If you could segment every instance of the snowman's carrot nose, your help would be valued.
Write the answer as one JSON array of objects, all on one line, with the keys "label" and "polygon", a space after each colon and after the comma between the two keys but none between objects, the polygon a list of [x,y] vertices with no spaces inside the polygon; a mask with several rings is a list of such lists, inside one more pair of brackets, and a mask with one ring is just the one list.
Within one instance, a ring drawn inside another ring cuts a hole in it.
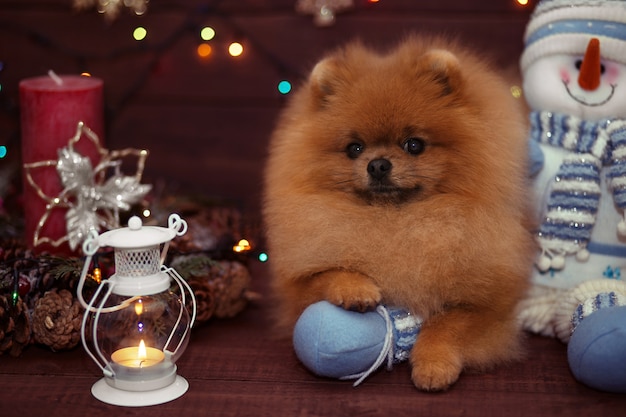
[{"label": "snowman's carrot nose", "polygon": [[600,84],[601,71],[600,52],[600,43],[598,38],[592,38],[589,42],[581,65],[578,79],[578,83],[581,88],[587,90],[595,90]]}]

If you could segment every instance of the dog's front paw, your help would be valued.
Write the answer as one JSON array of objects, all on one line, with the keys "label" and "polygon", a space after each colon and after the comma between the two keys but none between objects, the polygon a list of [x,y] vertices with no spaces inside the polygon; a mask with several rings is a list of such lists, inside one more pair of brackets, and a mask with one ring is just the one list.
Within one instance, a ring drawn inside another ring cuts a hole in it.
[{"label": "dog's front paw", "polygon": [[429,342],[424,340],[419,340],[414,346],[411,352],[411,362],[412,366],[411,377],[414,384],[418,389],[426,391],[444,391],[457,381],[463,369],[463,360],[459,352],[452,346],[440,340],[434,341]]},{"label": "dog's front paw", "polygon": [[413,364],[411,377],[414,384],[418,389],[426,391],[444,391],[457,381],[462,370],[461,364],[450,362],[436,362],[433,361],[426,363]]},{"label": "dog's front paw", "polygon": [[328,301],[341,307],[347,310],[362,312],[375,309],[378,304],[380,303],[381,297],[379,290],[372,290],[374,289],[366,291],[360,290],[351,291],[350,293],[338,293],[333,296],[330,296]]},{"label": "dog's front paw", "polygon": [[363,312],[374,309],[380,302],[382,297],[380,288],[369,279],[363,275],[356,273],[342,272],[340,279],[333,280],[332,284],[328,286],[326,296],[328,301],[347,310]]}]

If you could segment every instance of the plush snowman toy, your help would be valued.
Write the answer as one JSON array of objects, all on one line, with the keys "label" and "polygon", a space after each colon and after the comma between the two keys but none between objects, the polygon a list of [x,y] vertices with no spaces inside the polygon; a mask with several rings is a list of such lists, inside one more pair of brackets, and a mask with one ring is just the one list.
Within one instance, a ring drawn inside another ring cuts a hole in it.
[{"label": "plush snowman toy", "polygon": [[521,65],[524,95],[530,108],[530,139],[535,170],[533,181],[538,221],[536,237],[539,247],[532,289],[522,307],[520,318],[526,330],[558,338],[568,344],[568,360],[574,377],[588,386],[605,391],[626,392],[626,238],[626,223],[623,218],[626,207],[626,0],[544,0],[538,4],[526,29]]}]

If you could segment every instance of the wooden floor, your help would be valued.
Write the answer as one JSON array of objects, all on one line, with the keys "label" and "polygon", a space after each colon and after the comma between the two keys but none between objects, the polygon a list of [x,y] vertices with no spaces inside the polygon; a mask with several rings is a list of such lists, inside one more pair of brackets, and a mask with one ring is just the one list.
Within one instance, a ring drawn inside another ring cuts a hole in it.
[{"label": "wooden floor", "polygon": [[[626,416],[626,396],[599,392],[587,388],[573,381],[567,366],[565,346],[555,340],[531,336],[528,340],[528,360],[481,375],[464,375],[448,392],[435,394],[419,392],[410,384],[408,364],[397,365],[391,372],[380,370],[358,387],[353,389],[351,383],[317,378],[300,366],[288,341],[276,341],[269,332],[268,301],[266,297],[249,307],[235,319],[211,321],[195,329],[189,346],[178,364],[180,374],[191,384],[188,392],[179,399],[160,405],[141,408],[124,408],[105,404],[92,397],[89,389],[101,376],[98,369],[80,347],[72,351],[54,353],[33,345],[18,358],[0,355],[0,417],[58,416],[69,417],[125,416],[178,417],[207,416],[356,416],[447,416],[509,417],[514,416]],[[267,264],[252,264],[255,290],[265,292],[267,278]]]}]

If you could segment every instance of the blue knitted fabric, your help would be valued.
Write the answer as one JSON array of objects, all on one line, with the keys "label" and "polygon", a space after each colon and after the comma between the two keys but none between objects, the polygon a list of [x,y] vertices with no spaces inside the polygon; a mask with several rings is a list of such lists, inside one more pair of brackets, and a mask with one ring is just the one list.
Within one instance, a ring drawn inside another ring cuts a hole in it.
[{"label": "blue knitted fabric", "polygon": [[626,298],[618,295],[614,292],[602,292],[580,304],[576,308],[572,317],[572,327],[573,332],[579,324],[587,317],[593,313],[601,309],[606,308],[626,305]]},{"label": "blue knitted fabric", "polygon": [[[562,186],[554,187],[548,198],[547,205],[547,213],[537,235],[541,238],[553,240],[557,239],[568,242],[575,242],[584,247],[588,244],[593,228],[593,223],[589,221],[580,221],[582,212],[588,214],[590,219],[595,219],[600,198],[600,168],[595,164],[583,158],[564,160],[554,180]],[[581,180],[588,181],[588,187],[594,189],[583,191],[575,188]]]},{"label": "blue knitted fabric", "polygon": [[421,321],[409,313],[405,310],[396,308],[389,308],[388,310],[393,326],[393,335],[395,347],[393,354],[394,359],[394,363],[402,362],[408,359],[411,350],[416,340],[421,328]]},{"label": "blue knitted fabric", "polygon": [[[606,174],[607,178],[613,183],[625,178],[626,178],[626,160],[621,154],[626,148],[626,126],[622,124],[622,126],[614,130],[611,136],[613,163],[609,167]],[[616,205],[622,209],[626,208],[626,187],[622,186],[618,187],[614,187],[613,194]]]},{"label": "blue knitted fabric", "polygon": [[547,201],[546,213],[537,233],[537,237],[543,251],[551,256],[577,253],[586,247],[591,237],[601,194],[601,170],[606,167],[606,177],[617,207],[622,210],[626,208],[626,120],[619,119],[615,120],[607,119],[596,122],[586,121],[570,115],[535,111],[530,114],[531,129],[530,138],[536,142],[566,149],[572,152],[564,160],[556,175]]}]

